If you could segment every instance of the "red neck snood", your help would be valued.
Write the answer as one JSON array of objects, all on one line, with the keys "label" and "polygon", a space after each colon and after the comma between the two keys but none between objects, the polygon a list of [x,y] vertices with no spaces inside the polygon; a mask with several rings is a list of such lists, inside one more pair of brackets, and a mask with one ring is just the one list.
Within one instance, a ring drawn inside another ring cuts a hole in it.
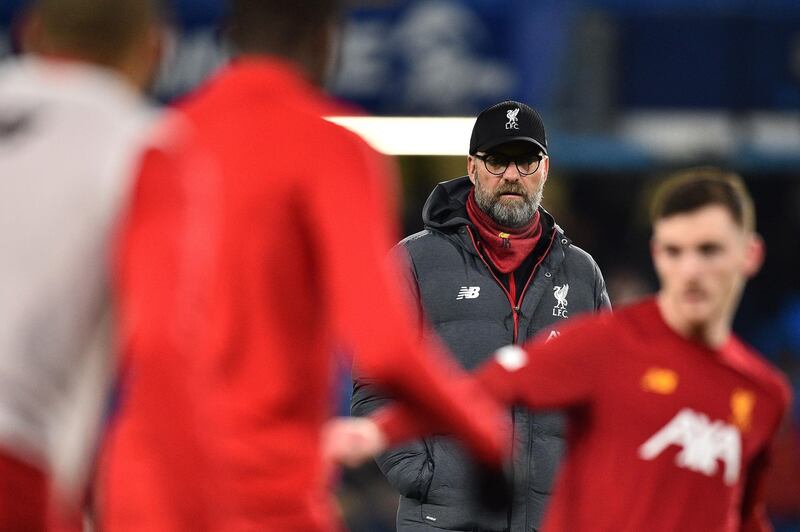
[{"label": "red neck snood", "polygon": [[483,253],[500,272],[508,274],[517,269],[524,260],[533,250],[541,237],[542,231],[538,210],[527,225],[513,229],[501,226],[479,207],[474,197],[474,188],[469,194],[466,206],[468,215],[477,231]]}]

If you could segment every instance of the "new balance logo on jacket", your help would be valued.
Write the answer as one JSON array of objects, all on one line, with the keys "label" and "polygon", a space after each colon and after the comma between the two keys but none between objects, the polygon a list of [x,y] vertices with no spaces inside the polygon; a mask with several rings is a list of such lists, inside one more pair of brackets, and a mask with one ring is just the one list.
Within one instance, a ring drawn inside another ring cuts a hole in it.
[{"label": "new balance logo on jacket", "polygon": [[474,299],[479,297],[480,293],[480,286],[469,287],[465,287],[461,287],[457,296],[456,300],[469,299]]}]

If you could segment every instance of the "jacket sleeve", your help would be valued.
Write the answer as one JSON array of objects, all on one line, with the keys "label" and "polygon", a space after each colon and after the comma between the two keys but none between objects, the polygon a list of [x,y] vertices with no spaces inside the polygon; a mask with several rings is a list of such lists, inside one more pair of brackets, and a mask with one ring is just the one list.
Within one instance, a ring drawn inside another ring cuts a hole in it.
[{"label": "jacket sleeve", "polygon": [[611,310],[611,304],[604,278],[597,264],[593,262],[594,275],[595,311]]},{"label": "jacket sleeve", "polygon": [[[432,474],[426,444],[421,440],[417,440],[391,450],[376,458],[377,464],[393,488],[406,497],[422,500],[429,485]],[[412,318],[417,330],[421,331],[423,317],[414,267],[407,250],[401,243],[392,249],[388,260],[396,260],[401,267],[400,287],[406,297],[413,314]],[[382,391],[379,384],[372,379],[361,377],[354,373],[353,392],[351,403],[351,416],[366,416],[391,402]]]},{"label": "jacket sleeve", "polygon": [[387,258],[391,262],[398,266],[400,277],[398,277],[399,283],[399,287],[411,313],[412,322],[417,332],[418,337],[422,334],[424,323],[424,319],[421,299],[415,266],[409,251],[403,243],[398,243],[391,250]]},{"label": "jacket sleeve", "polygon": [[477,457],[491,463],[498,463],[505,454],[504,441],[508,427],[502,408],[472,380],[465,386],[460,378],[464,373],[449,356],[442,345],[426,334],[420,335],[413,321],[413,309],[398,287],[399,267],[395,260],[385,260],[386,253],[391,247],[394,234],[390,222],[393,211],[386,188],[389,184],[389,174],[385,160],[354,135],[329,123],[332,130],[316,160],[324,162],[325,178],[299,180],[297,185],[306,207],[302,227],[313,228],[307,237],[312,244],[318,274],[315,282],[320,286],[320,324],[329,330],[333,340],[354,355],[354,368],[356,373],[381,383],[388,396],[409,406],[418,416],[429,418],[438,430],[451,433],[464,441]]},{"label": "jacket sleeve", "polygon": [[[423,500],[432,476],[429,454],[423,440],[415,440],[394,448],[376,458],[376,462],[392,487],[403,496],[419,500]],[[382,394],[379,385],[372,380],[363,378],[356,378],[354,382],[353,397],[351,405],[351,415],[356,416],[366,416],[391,403],[389,399]]]}]

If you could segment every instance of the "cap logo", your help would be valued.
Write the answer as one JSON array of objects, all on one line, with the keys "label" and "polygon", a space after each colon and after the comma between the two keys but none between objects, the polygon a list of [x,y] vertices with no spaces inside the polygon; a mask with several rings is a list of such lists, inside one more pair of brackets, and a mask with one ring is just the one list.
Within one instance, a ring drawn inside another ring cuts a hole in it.
[{"label": "cap logo", "polygon": [[519,111],[520,113],[520,108],[516,108],[512,110],[508,110],[506,114],[508,121],[505,125],[505,129],[519,129],[518,117]]}]

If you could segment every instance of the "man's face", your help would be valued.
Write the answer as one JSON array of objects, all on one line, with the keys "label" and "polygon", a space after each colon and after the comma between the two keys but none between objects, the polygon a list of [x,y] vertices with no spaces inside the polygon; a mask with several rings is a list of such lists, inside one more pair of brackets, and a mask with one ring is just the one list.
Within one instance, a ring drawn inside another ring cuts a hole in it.
[{"label": "man's face", "polygon": [[763,253],[761,242],[756,235],[738,226],[727,209],[720,205],[708,205],[692,212],[676,214],[655,222],[651,248],[655,268],[661,284],[661,294],[675,316],[691,327],[703,327],[724,319],[731,319],[747,278],[755,274],[760,266]]},{"label": "man's face", "polygon": [[[475,187],[475,198],[480,208],[487,213],[501,226],[512,228],[522,227],[530,221],[541,204],[544,185],[546,181],[549,167],[549,159],[545,156],[540,156],[540,150],[529,143],[511,143],[494,148],[485,154],[481,152],[468,158],[468,171],[470,179]],[[493,156],[501,160],[510,160],[508,166],[500,175],[490,172],[485,161],[480,158]],[[519,167],[514,161],[534,160],[531,168],[536,166],[537,157],[543,158],[536,170],[528,176],[518,170],[527,171],[521,161]]]}]

